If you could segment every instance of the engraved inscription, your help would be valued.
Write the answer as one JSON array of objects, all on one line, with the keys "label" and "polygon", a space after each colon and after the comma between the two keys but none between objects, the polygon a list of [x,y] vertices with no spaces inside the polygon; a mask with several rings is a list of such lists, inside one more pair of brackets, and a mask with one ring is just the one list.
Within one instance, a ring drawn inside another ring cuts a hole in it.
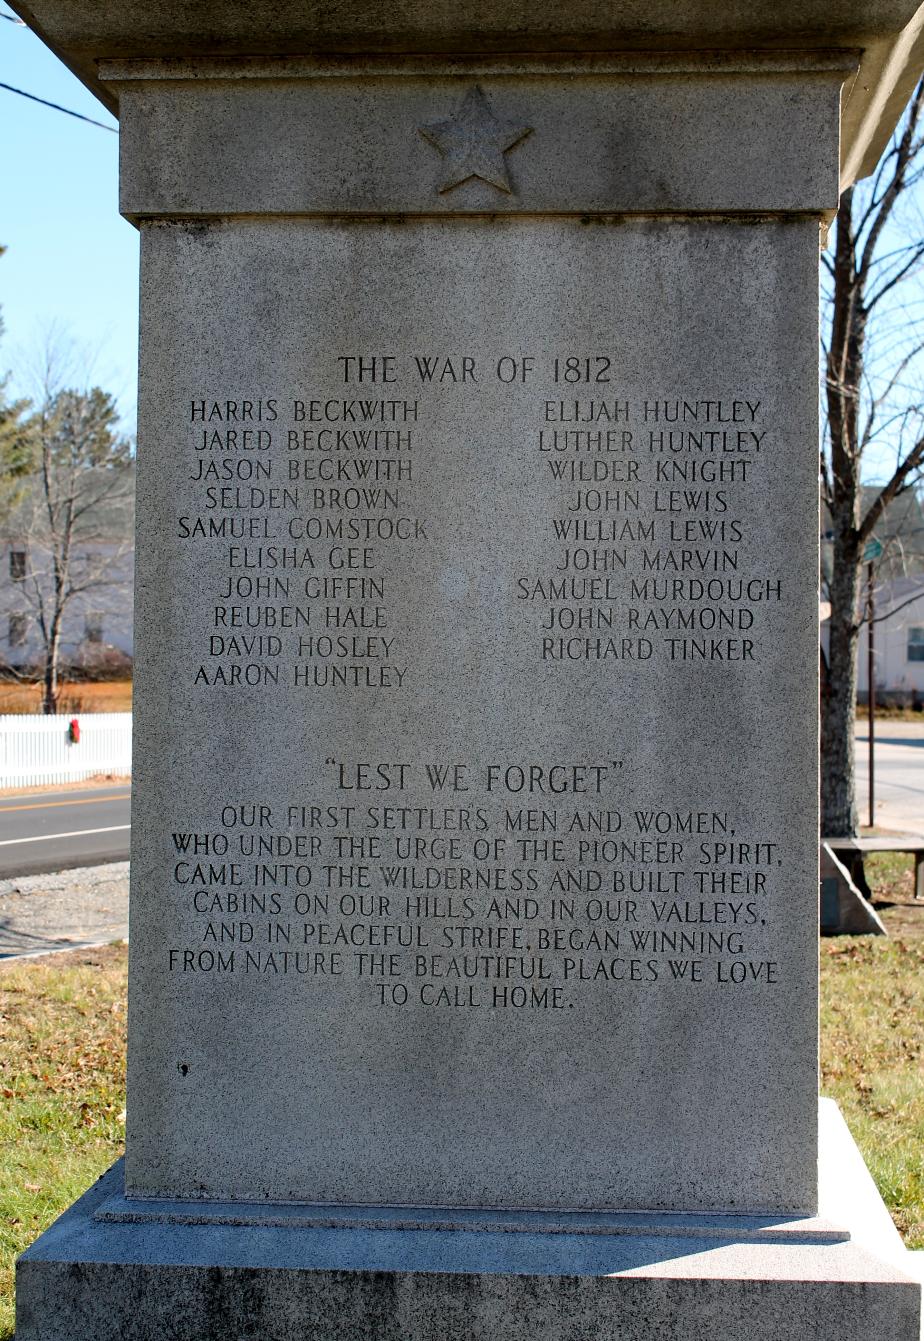
[{"label": "engraved inscription", "polygon": [[[418,685],[417,620],[440,601],[436,549],[452,534],[452,509],[432,509],[433,491],[453,462],[434,448],[447,404],[460,395],[486,415],[517,397],[517,428],[504,449],[528,507],[492,524],[503,539],[513,527],[512,565],[492,600],[512,636],[503,649],[508,675],[521,665],[556,667],[568,677],[599,662],[625,664],[647,678],[674,662],[714,672],[761,663],[767,612],[785,603],[786,587],[752,543],[753,490],[774,467],[775,421],[755,389],[620,387],[617,353],[492,354],[422,349],[409,356],[376,351],[334,352],[298,386],[261,396],[202,388],[181,411],[190,467],[175,531],[194,565],[206,551],[219,565],[190,673],[197,692],[239,687],[279,696],[406,695]],[[223,973],[317,983],[326,992],[356,983],[375,1007],[567,1011],[591,1007],[598,992],[771,988],[783,980],[769,930],[782,867],[778,844],[720,798],[703,797],[698,811],[664,809],[636,760],[620,759],[351,758],[330,741],[325,764],[297,793],[247,798],[216,809],[207,832],[181,823],[166,840],[183,931],[163,947],[168,974]],[[414,562],[416,609],[408,609],[400,576]],[[473,506],[491,506],[477,487]]]},{"label": "engraved inscription", "polygon": [[752,499],[773,468],[776,425],[758,394],[748,388],[719,395],[704,389],[644,388],[631,396],[620,393],[613,355],[483,355],[422,350],[408,359],[381,353],[336,353],[308,385],[269,396],[196,394],[183,412],[190,460],[189,492],[176,517],[177,540],[222,553],[223,567],[193,673],[195,685],[407,691],[414,680],[410,614],[393,595],[396,576],[419,554],[423,572],[447,534],[448,518],[434,519],[424,501],[435,483],[432,440],[442,417],[444,395],[464,393],[471,405],[515,393],[528,408],[522,428],[506,449],[533,482],[542,543],[514,570],[502,599],[525,661],[578,665],[596,662],[744,664],[760,662],[772,648],[765,635],[769,613],[786,605],[786,585],[753,544]]},{"label": "engraved inscription", "polygon": [[627,799],[620,761],[467,764],[329,760],[322,787],[309,801],[224,805],[210,833],[173,832],[170,842],[173,878],[191,933],[188,943],[165,946],[165,966],[171,974],[233,973],[273,978],[359,981],[377,1006],[417,1005],[457,1009],[569,1010],[592,1007],[595,993],[624,991],[628,985],[684,991],[706,982],[729,989],[781,982],[766,927],[782,864],[777,843],[739,831],[734,815],[723,811],[678,812]]}]

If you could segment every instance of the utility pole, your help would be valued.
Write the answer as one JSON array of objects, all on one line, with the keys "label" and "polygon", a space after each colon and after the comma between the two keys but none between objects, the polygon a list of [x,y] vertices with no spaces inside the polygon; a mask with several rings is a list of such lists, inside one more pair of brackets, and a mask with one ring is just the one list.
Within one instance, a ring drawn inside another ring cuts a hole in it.
[{"label": "utility pole", "polygon": [[875,723],[874,627],[874,561],[881,557],[883,550],[883,543],[873,536],[865,545],[861,560],[867,564],[867,601],[868,665],[868,771],[869,793],[869,824],[872,828],[875,822],[874,807],[874,759]]},{"label": "utility pole", "polygon": [[874,752],[875,730],[875,689],[874,666],[874,610],[873,563],[869,562],[867,566],[867,603],[868,637],[868,765],[869,791],[869,824],[871,828],[875,825],[874,806]]}]

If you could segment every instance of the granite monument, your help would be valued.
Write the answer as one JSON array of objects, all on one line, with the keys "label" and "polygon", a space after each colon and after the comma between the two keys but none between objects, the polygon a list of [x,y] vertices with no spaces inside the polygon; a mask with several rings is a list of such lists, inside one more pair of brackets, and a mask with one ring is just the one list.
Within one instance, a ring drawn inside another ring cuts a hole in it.
[{"label": "granite monument", "polygon": [[868,169],[895,117],[918,52],[915,3],[782,5],[758,20],[742,5],[531,4],[222,7],[42,0],[18,10],[121,117],[121,209],[141,230],[142,266],[127,1156],[19,1261],[20,1341],[72,1338],[621,1337],[908,1338],[919,1317],[920,1292],[902,1268],[900,1243],[835,1112],[819,1123],[817,1087],[817,281],[819,249],[843,179]]}]

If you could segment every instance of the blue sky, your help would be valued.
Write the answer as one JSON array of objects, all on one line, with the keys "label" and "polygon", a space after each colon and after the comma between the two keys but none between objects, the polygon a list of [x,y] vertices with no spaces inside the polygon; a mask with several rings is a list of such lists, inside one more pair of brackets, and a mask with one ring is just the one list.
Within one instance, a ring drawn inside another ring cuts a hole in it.
[{"label": "blue sky", "polygon": [[[8,250],[0,260],[0,309],[5,327],[0,353],[0,370],[11,369],[11,391],[26,390],[26,363],[52,326],[74,341],[80,365],[90,368],[91,379],[116,395],[127,427],[133,431],[136,403],[138,233],[118,214],[117,191],[118,136],[0,89],[0,241]],[[0,20],[0,80],[115,127],[114,118],[27,28]],[[11,13],[2,3],[0,13]]]}]

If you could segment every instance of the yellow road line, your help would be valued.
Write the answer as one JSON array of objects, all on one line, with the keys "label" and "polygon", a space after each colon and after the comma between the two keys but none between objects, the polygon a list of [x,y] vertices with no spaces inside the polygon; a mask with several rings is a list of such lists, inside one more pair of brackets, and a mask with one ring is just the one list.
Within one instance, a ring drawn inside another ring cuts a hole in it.
[{"label": "yellow road line", "polygon": [[50,808],[88,804],[104,804],[110,801],[115,801],[130,797],[131,791],[103,797],[88,797],[63,801],[26,803],[9,806],[0,805],[0,813],[4,813],[41,808]]}]

